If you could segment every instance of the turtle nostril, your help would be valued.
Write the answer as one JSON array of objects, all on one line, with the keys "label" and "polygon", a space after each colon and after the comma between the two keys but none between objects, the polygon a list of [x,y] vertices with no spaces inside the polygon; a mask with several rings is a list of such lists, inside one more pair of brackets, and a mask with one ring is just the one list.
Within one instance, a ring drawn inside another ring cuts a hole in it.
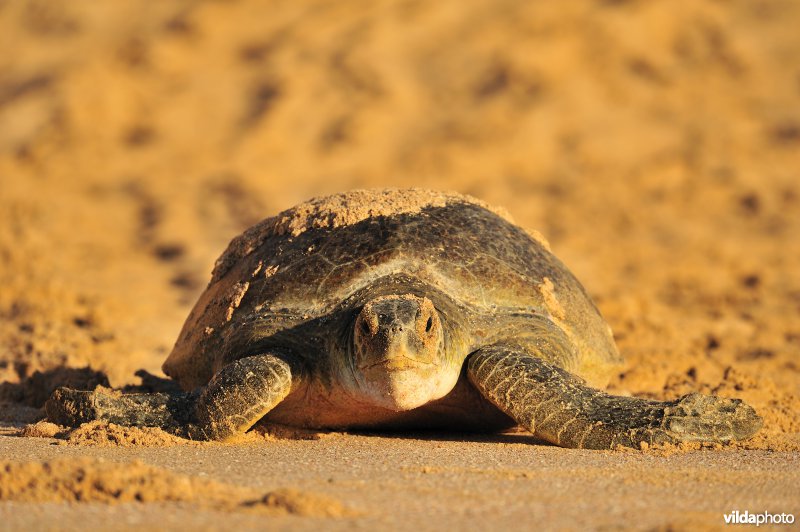
[{"label": "turtle nostril", "polygon": [[433,324],[432,317],[433,316],[429,317],[426,323],[426,327],[425,330],[426,332],[430,332]]}]

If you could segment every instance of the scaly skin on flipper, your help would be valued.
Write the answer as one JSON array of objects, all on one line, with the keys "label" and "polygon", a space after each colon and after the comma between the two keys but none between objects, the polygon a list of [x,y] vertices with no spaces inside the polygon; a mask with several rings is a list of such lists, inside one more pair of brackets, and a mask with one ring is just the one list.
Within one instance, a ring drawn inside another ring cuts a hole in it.
[{"label": "scaly skin on flipper", "polygon": [[479,350],[468,359],[468,377],[485,397],[537,436],[558,445],[575,448],[608,449],[619,446],[639,448],[641,444],[675,443],[685,441],[724,442],[749,438],[761,427],[762,421],[752,408],[739,400],[714,397],[693,393],[673,401],[661,402],[630,397],[614,396],[586,386],[581,379],[560,368],[526,352],[523,348],[510,344],[496,344]]},{"label": "scaly skin on flipper", "polygon": [[198,440],[224,440],[249,429],[287,395],[298,380],[300,372],[297,365],[292,369],[289,362],[277,356],[267,354],[243,358],[222,369],[200,393],[145,393],[123,394],[109,390],[81,391],[62,388],[56,390],[46,404],[47,417],[55,423],[70,426],[96,420],[128,426],[147,426],[158,427],[177,435]]},{"label": "scaly skin on flipper", "polygon": [[196,409],[196,425],[189,429],[189,436],[193,439],[216,440],[225,440],[240,433],[244,433],[286,397],[299,380],[299,366],[293,366],[281,357],[269,354],[264,354],[240,359],[225,367],[213,377],[198,399]]},{"label": "scaly skin on flipper", "polygon": [[54,391],[45,405],[47,417],[52,422],[67,426],[77,426],[83,423],[96,420],[128,426],[155,426],[172,433],[181,435],[194,418],[194,408],[197,394],[185,392],[168,393],[139,393],[125,394],[112,390],[101,388],[91,391],[76,390],[62,387]]}]

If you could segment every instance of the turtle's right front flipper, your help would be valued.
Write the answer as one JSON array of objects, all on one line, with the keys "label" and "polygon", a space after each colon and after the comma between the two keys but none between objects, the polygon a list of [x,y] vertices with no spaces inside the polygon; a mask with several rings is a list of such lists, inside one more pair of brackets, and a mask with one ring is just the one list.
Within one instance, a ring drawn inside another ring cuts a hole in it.
[{"label": "turtle's right front flipper", "polygon": [[206,387],[196,392],[122,394],[117,391],[100,388],[91,392],[61,388],[55,391],[45,405],[49,421],[68,426],[76,426],[89,421],[96,420],[128,426],[153,426],[191,439],[214,440],[225,440],[250,428],[290,393],[301,377],[300,365],[291,363],[289,358],[274,354],[263,354],[240,359],[226,366],[214,376]]},{"label": "turtle's right front flipper", "polygon": [[195,409],[195,422],[189,429],[188,433],[192,439],[225,440],[248,430],[287,396],[299,383],[302,377],[300,364],[292,363],[292,359],[281,355],[263,354],[240,359],[226,366],[214,376],[199,396]]},{"label": "turtle's right front flipper", "polygon": [[105,388],[98,388],[93,391],[76,390],[62,387],[55,390],[45,404],[47,419],[60,425],[75,427],[83,423],[97,420],[127,426],[149,426],[158,427],[179,435],[194,418],[194,410],[197,394],[185,392],[167,393],[138,393],[124,394],[118,391]]},{"label": "turtle's right front flipper", "polygon": [[641,443],[672,443],[684,441],[725,442],[750,438],[761,426],[762,420],[750,406],[737,399],[728,399],[694,393],[669,402],[654,401],[631,397],[614,396],[589,387],[578,377],[514,344],[496,344],[479,349],[469,357],[467,370],[470,381],[488,399],[521,425],[539,437],[558,445],[575,448],[608,449],[619,445],[638,448]]}]

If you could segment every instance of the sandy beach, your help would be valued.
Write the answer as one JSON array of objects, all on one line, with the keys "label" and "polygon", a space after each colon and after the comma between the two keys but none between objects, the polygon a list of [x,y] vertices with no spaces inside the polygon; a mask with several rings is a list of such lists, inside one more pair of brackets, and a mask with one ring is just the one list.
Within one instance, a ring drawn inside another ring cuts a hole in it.
[{"label": "sandy beach", "polygon": [[[721,529],[731,510],[800,514],[800,65],[800,6],[790,1],[763,2],[570,0],[565,2],[459,1],[316,2],[171,0],[154,3],[0,1],[0,379],[0,523],[7,529],[270,528],[478,529],[519,526],[547,529]],[[141,385],[138,369],[157,376],[193,304],[208,282],[215,260],[231,239],[249,226],[309,198],[356,188],[411,186],[465,193],[505,209],[523,227],[539,231],[587,290],[610,325],[626,365],[609,384],[611,392],[667,400],[694,391],[744,399],[764,417],[764,427],[754,439],[728,447],[704,446],[636,451],[583,451],[555,448],[518,431],[500,435],[304,433],[264,426],[231,444],[197,444],[153,430],[87,425],[73,432],[40,422],[46,397],[58,386]]]}]

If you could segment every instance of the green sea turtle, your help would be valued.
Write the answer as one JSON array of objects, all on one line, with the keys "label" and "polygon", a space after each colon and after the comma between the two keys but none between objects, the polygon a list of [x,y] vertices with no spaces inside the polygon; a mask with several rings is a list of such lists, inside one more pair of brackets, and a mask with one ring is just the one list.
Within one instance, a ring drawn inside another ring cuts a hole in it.
[{"label": "green sea turtle", "polygon": [[680,441],[726,442],[750,437],[761,427],[761,418],[741,400],[691,394],[666,402],[610,395],[598,390],[621,363],[610,329],[580,283],[552,253],[543,238],[514,225],[507,216],[474,199],[459,194],[412,190],[361,190],[311,200],[263,221],[233,240],[216,263],[210,283],[191,312],[163,369],[185,392],[128,394],[99,389],[92,392],[58,389],[46,406],[51,421],[74,425],[94,418],[129,425],[152,425],[196,439],[224,440],[247,430],[260,420],[306,428],[393,429],[431,428],[492,431],[520,425],[538,437],[561,446],[596,449]]}]

